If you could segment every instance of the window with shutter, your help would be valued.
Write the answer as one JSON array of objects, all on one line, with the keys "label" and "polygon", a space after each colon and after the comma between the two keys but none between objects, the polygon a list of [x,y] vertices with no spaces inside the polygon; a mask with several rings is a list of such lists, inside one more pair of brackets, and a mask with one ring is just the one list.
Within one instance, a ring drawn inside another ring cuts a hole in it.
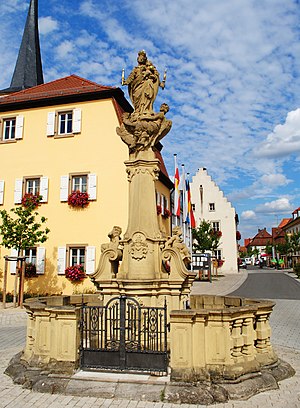
[{"label": "window with shutter", "polygon": [[69,176],[67,175],[63,175],[65,176],[61,176],[60,187],[60,201],[64,202],[68,201],[69,187]]},{"label": "window with shutter", "polygon": [[16,117],[16,129],[15,138],[18,139],[22,139],[23,137],[23,133],[24,117],[20,115]]},{"label": "window with shutter", "polygon": [[81,131],[81,109],[79,108],[77,108],[73,110],[73,133],[80,133]]},{"label": "window with shutter", "polygon": [[41,201],[42,203],[46,203],[48,200],[48,186],[49,182],[48,177],[41,177],[40,182],[40,194],[42,197]]},{"label": "window with shutter", "polygon": [[[10,273],[12,274],[16,274],[17,260],[13,261],[9,261],[9,265]],[[17,258],[18,254],[18,250],[13,248],[12,247],[10,256],[13,258]]]},{"label": "window with shutter", "polygon": [[4,184],[5,184],[4,180],[0,180],[0,205],[3,205],[4,201]]},{"label": "window with shutter", "polygon": [[20,204],[22,200],[22,196],[23,180],[21,179],[16,179],[15,182],[14,199],[14,203],[16,204]]},{"label": "window with shutter", "polygon": [[66,247],[59,247],[58,250],[57,267],[57,273],[61,275],[63,275],[65,274],[66,262]]},{"label": "window with shutter", "polygon": [[86,246],[86,274],[93,274],[95,271],[95,261],[96,247],[92,246],[88,246],[87,248]]},{"label": "window with shutter", "polygon": [[47,118],[47,136],[54,136],[55,134],[55,112],[49,112]]},{"label": "window with shutter", "polygon": [[36,270],[37,274],[44,274],[45,270],[45,257],[46,249],[43,247],[39,247],[37,248],[36,261]]},{"label": "window with shutter", "polygon": [[96,200],[97,196],[97,178],[96,174],[89,174],[88,177],[88,187],[89,199],[92,200]]}]

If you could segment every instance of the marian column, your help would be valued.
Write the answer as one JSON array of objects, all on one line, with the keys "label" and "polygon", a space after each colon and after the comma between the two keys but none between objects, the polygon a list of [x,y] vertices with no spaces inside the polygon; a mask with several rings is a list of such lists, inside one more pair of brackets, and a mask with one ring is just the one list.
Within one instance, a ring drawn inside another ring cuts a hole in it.
[{"label": "marian column", "polygon": [[186,266],[190,261],[190,254],[181,237],[182,232],[179,227],[174,227],[173,236],[167,239],[162,234],[159,227],[156,204],[155,182],[158,178],[160,169],[160,161],[155,157],[154,146],[171,130],[172,122],[165,117],[170,107],[165,103],[161,104],[159,112],[154,112],[153,107],[159,88],[164,88],[165,78],[161,81],[156,67],[149,61],[145,52],[140,50],[137,60],[138,64],[132,71],[126,80],[122,74],[122,85],[127,85],[134,110],[131,114],[123,113],[123,123],[116,130],[123,142],[127,144],[129,151],[129,160],[125,162],[129,185],[129,206],[128,225],[123,238],[120,237],[122,229],[115,227],[109,235],[111,242],[107,244],[103,244],[101,248],[102,253],[98,268],[92,278],[107,300],[109,295],[125,294],[142,298],[149,304],[159,303],[165,297],[169,298],[171,303],[175,307],[179,307],[189,294],[191,284],[195,275],[187,270]]}]

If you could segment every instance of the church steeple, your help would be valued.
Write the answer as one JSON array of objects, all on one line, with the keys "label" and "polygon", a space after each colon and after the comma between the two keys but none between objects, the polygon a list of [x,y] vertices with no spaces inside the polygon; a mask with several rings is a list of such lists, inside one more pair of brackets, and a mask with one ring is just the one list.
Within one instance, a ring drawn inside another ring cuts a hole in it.
[{"label": "church steeple", "polygon": [[30,0],[30,4],[27,18],[22,40],[16,64],[11,83],[9,88],[2,91],[1,94],[15,92],[32,87],[44,83],[41,58],[38,27],[38,0]]}]

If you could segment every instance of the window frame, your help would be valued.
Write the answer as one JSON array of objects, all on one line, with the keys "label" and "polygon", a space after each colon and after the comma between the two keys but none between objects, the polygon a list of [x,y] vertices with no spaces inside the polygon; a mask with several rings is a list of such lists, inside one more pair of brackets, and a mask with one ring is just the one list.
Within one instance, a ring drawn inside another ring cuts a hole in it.
[{"label": "window frame", "polygon": [[[72,261],[72,251],[75,250],[79,250],[84,249],[84,264],[80,264],[83,266],[85,272],[86,268],[87,258],[87,247],[90,245],[86,244],[69,244],[67,245],[66,246],[66,268],[72,266],[73,266]],[[81,263],[76,263],[73,265],[77,265]]]},{"label": "window frame", "polygon": [[[220,221],[211,221],[211,226],[214,231],[221,231],[221,225]],[[218,225],[213,225],[216,224]]]},{"label": "window frame", "polygon": [[73,177],[86,177],[86,191],[89,196],[89,202],[98,200],[97,193],[97,173],[92,173],[89,171],[85,171],[87,172],[81,171],[83,172],[76,172],[61,176],[60,183],[60,202],[67,202],[69,196],[72,192],[77,190],[73,190]]},{"label": "window frame", "polygon": [[[88,182],[89,172],[85,173],[81,173],[77,174],[76,173],[70,174],[69,181],[69,194],[75,191],[79,191],[82,193],[88,193]],[[83,186],[82,179],[79,183],[79,188],[74,188],[74,179],[77,178],[84,178],[84,177],[86,178],[85,183],[85,192],[82,188]]]},{"label": "window frame", "polygon": [[[69,107],[64,109],[58,109],[54,111],[49,111],[47,118],[47,137],[58,138],[64,138],[73,137],[78,134],[82,132],[82,107]],[[61,121],[62,115],[72,115],[71,121],[71,125],[72,129],[68,131],[68,117],[66,119],[63,131],[61,131],[62,119]]]},{"label": "window frame", "polygon": [[[72,108],[71,110],[69,110],[57,111],[56,130],[57,136],[69,136],[74,134],[73,130],[74,120],[74,113]],[[69,120],[70,119],[66,118],[64,126],[64,132],[61,132],[62,119],[61,121],[62,114],[63,115],[71,115],[71,129],[72,130],[68,131],[68,126]]]},{"label": "window frame", "polygon": [[212,202],[208,204],[208,208],[209,212],[215,212],[215,204],[216,203]]},{"label": "window frame", "polygon": [[[35,265],[37,268],[37,247],[35,246],[33,247],[31,247],[24,249],[25,262],[27,263],[31,263]],[[32,251],[35,251],[35,260],[34,262],[32,261],[33,257],[32,255]],[[29,251],[29,261],[27,261],[26,251]]]},{"label": "window frame", "polygon": [[218,249],[213,251],[213,256],[216,258],[214,259],[220,260],[224,259],[222,257],[222,249]]},{"label": "window frame", "polygon": [[[34,195],[40,195],[41,180],[42,176],[31,176],[29,177],[24,177],[23,189],[23,193],[22,196],[24,196],[24,194],[28,194],[32,193]],[[35,192],[28,191],[28,182],[33,181],[33,182],[37,181],[38,179],[38,188],[37,190],[35,185],[34,188]]]}]

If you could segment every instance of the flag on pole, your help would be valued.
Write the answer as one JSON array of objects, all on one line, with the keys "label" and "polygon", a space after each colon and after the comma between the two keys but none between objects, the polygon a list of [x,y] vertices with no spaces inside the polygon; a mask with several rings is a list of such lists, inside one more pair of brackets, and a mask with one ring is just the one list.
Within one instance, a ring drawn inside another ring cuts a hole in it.
[{"label": "flag on pole", "polygon": [[179,188],[180,180],[179,172],[177,162],[177,156],[178,155],[174,154],[175,168],[174,183],[175,187],[174,194],[174,215],[175,213],[176,217],[180,217],[180,192]]},{"label": "flag on pole", "polygon": [[196,226],[196,224],[192,207],[191,199],[191,195],[189,178],[187,178],[186,183],[186,190],[187,200],[186,198],[187,204],[187,215],[186,222],[192,227],[190,228],[195,228]]},{"label": "flag on pole", "polygon": [[180,180],[179,188],[182,192],[182,200],[183,218],[183,222],[185,223],[187,219],[187,205],[186,188],[186,184],[185,171],[184,164],[182,164],[182,172]]}]

